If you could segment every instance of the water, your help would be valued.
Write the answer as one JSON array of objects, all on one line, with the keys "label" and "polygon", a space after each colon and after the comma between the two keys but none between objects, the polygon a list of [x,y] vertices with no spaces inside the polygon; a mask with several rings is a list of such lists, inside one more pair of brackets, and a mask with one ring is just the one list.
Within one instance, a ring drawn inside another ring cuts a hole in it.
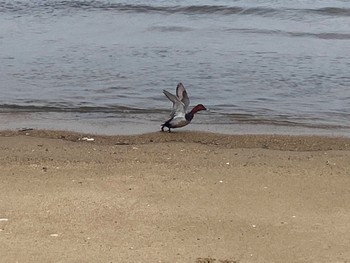
[{"label": "water", "polygon": [[0,129],[28,127],[85,131],[111,134],[158,130],[160,124],[168,118],[171,104],[162,93],[162,88],[174,92],[177,82],[183,82],[188,91],[192,105],[202,103],[211,110],[197,115],[191,129],[230,132],[252,133],[256,132],[299,133],[306,130],[310,133],[350,134],[350,3],[345,0],[310,0],[306,1],[264,0],[146,1],[120,1],[116,0],[88,1],[36,0],[0,1]]}]

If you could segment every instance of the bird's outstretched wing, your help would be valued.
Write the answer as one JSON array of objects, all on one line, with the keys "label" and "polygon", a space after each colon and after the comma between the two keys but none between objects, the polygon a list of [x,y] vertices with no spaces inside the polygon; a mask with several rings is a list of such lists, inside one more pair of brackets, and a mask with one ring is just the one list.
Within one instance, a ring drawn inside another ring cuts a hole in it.
[{"label": "bird's outstretched wing", "polygon": [[185,113],[185,104],[176,96],[165,90],[163,90],[163,92],[168,99],[173,102],[173,109],[171,113],[171,117],[174,117],[176,115],[184,115]]},{"label": "bird's outstretched wing", "polygon": [[187,92],[182,83],[179,83],[177,86],[176,90],[176,94],[180,101],[184,104],[185,110],[186,112],[189,106],[190,102]]}]

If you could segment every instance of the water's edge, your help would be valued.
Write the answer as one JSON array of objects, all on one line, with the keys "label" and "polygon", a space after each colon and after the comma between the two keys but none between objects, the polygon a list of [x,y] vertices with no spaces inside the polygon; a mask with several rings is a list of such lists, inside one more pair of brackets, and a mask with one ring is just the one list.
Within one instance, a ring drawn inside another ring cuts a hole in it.
[{"label": "water's edge", "polygon": [[[74,120],[66,120],[22,118],[23,119],[6,119],[0,116],[0,130],[10,130],[14,131],[29,130],[59,130],[98,135],[138,135],[160,131],[161,122],[157,121],[146,121],[138,119],[122,119],[99,122],[95,119],[78,121]],[[350,137],[350,129],[346,128],[324,128],[301,126],[278,125],[270,124],[244,124],[240,123],[224,124],[216,124],[202,123],[195,121],[182,129],[173,129],[172,132],[177,133],[192,131],[232,135],[308,135]]]}]

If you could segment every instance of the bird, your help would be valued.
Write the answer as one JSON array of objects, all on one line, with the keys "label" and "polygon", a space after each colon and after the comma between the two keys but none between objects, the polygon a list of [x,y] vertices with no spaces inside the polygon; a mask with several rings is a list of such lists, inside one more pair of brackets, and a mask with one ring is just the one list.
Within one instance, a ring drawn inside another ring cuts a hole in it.
[{"label": "bird", "polygon": [[194,114],[198,112],[203,110],[207,110],[206,107],[201,104],[196,105],[190,112],[188,109],[190,102],[187,92],[185,88],[181,82],[177,85],[176,92],[176,96],[165,90],[162,91],[168,99],[173,103],[173,108],[169,119],[165,123],[161,125],[161,131],[164,132],[164,128],[167,127],[169,133],[174,128],[179,128],[183,127],[187,125],[193,120]]}]

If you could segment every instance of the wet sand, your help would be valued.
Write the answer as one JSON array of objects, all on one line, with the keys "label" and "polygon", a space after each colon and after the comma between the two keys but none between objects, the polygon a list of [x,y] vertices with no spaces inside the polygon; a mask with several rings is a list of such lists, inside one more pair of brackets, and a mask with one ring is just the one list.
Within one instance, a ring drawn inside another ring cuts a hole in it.
[{"label": "wet sand", "polygon": [[22,132],[6,131],[0,132],[0,252],[1,262],[225,262],[350,262],[350,138],[309,136],[224,135],[198,132],[154,133],[132,136],[100,136],[58,131],[44,131],[31,130]]}]

